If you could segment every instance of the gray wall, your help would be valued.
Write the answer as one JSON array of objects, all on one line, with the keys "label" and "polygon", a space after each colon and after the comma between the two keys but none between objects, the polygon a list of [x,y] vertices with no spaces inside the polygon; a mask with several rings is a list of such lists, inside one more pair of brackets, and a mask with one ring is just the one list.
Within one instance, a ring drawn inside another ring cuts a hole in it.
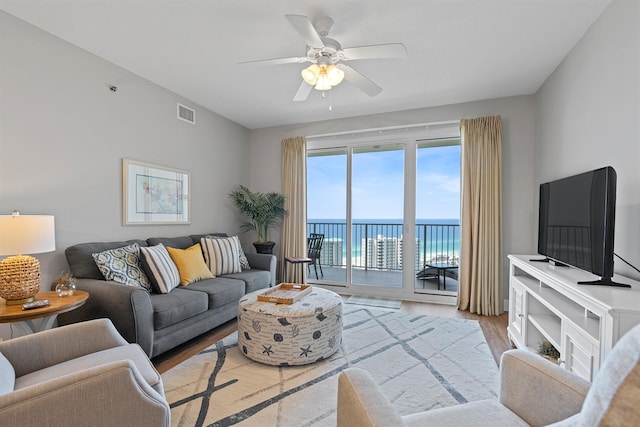
[{"label": "gray wall", "polygon": [[[56,223],[56,253],[36,255],[42,265],[42,287],[47,288],[53,276],[68,268],[64,254],[65,247],[80,242],[183,235],[212,231],[238,232],[235,211],[228,201],[227,193],[238,184],[248,184],[249,133],[247,129],[154,84],[0,11],[0,214],[9,214],[14,208],[25,214],[54,214]],[[190,171],[192,180],[192,225],[170,226],[122,226],[122,158],[130,158]],[[192,125],[176,119],[176,102],[180,102],[197,110],[197,125]],[[109,84],[116,84],[119,90],[115,94],[107,88]]]},{"label": "gray wall", "polygon": [[[537,190],[540,183],[608,165],[613,166],[617,172],[617,192],[615,252],[640,269],[640,3],[636,0],[615,0],[605,11],[540,89],[536,97],[535,202],[537,207]],[[640,280],[640,275],[616,259],[616,272]]]},{"label": "gray wall", "polygon": [[[533,170],[535,114],[534,96],[520,96],[492,100],[358,117],[255,130],[251,130],[251,186],[262,191],[281,189],[281,142],[285,137],[314,135],[344,131],[454,120],[495,115],[502,115],[503,127],[503,200],[504,234],[504,277],[507,277],[508,266],[505,256],[510,253],[531,253],[535,247],[534,237],[531,232],[538,214],[534,210],[533,199]],[[506,300],[508,294],[508,287],[504,285],[503,289]]]}]

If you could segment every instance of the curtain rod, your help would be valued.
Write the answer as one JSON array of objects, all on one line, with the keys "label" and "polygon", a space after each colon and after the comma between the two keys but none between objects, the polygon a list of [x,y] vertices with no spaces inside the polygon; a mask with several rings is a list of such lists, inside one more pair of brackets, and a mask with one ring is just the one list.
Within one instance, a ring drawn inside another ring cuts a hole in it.
[{"label": "curtain rod", "polygon": [[307,139],[316,139],[325,138],[348,135],[354,135],[375,132],[383,133],[383,132],[399,130],[406,130],[420,128],[427,128],[451,125],[460,123],[460,120],[448,120],[450,121],[445,121],[407,125],[401,125],[386,127],[373,128],[353,130],[351,131],[344,131],[331,133],[312,135],[306,136]]}]

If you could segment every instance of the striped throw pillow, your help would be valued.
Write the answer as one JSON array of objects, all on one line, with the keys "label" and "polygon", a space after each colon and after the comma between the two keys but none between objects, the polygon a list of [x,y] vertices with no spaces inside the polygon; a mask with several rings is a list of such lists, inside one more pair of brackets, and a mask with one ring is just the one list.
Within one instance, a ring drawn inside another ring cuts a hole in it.
[{"label": "striped throw pillow", "polygon": [[227,274],[237,273],[241,272],[241,268],[239,260],[239,253],[237,240],[232,237],[224,238],[213,238],[205,237],[201,239],[201,244],[206,264],[213,275],[217,276]]},{"label": "striped throw pillow", "polygon": [[[236,234],[235,236],[231,236],[231,238],[235,239],[238,248],[239,256],[239,261],[242,270],[252,269],[242,247],[238,236]],[[214,235],[209,235],[204,237],[208,238],[217,239],[227,238],[229,237]]]},{"label": "striped throw pillow", "polygon": [[155,246],[140,248],[140,256],[141,264],[153,288],[156,292],[165,294],[169,292],[180,284],[180,277],[179,272],[164,245],[161,243]]}]

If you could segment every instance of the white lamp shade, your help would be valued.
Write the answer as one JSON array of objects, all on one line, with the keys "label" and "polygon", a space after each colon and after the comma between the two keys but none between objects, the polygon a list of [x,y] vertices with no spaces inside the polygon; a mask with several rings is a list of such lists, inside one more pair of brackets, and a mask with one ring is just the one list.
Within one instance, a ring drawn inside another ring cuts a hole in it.
[{"label": "white lamp shade", "polygon": [[54,216],[48,215],[0,215],[0,255],[14,255],[33,254],[55,251],[55,233]]}]

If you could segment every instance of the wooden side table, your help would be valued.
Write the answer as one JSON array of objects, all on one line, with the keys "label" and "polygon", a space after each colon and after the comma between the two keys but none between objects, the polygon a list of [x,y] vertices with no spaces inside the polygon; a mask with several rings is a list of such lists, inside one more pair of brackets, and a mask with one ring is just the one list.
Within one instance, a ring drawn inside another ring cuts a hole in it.
[{"label": "wooden side table", "polygon": [[[22,310],[22,305],[7,306],[4,302],[0,302],[0,323],[11,323],[15,322],[15,325],[22,333],[29,334],[49,329],[53,326],[58,314],[73,310],[83,305],[89,297],[89,293],[85,291],[76,290],[74,295],[65,297],[60,297],[53,291],[37,293],[35,297],[35,301],[44,300],[49,300],[50,305],[45,307],[28,310]],[[34,325],[33,319],[44,318],[41,323],[39,328]]]}]

